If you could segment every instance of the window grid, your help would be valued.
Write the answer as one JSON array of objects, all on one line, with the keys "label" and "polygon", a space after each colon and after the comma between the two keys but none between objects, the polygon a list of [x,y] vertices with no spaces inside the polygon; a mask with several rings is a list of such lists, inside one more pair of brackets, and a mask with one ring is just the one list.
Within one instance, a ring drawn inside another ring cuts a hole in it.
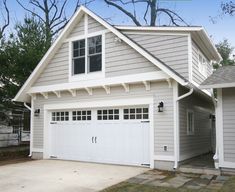
[{"label": "window grid", "polygon": [[119,120],[119,109],[105,109],[103,110],[97,110],[97,120]]},{"label": "window grid", "polygon": [[67,111],[64,111],[60,112],[52,112],[52,121],[69,121],[69,112]]},{"label": "window grid", "polygon": [[190,135],[194,135],[194,112],[191,110],[187,110],[187,134]]},{"label": "window grid", "polygon": [[91,120],[91,110],[82,110],[78,111],[73,111],[72,114],[72,120],[75,121],[87,121]]},{"label": "window grid", "polygon": [[131,119],[129,120],[142,119],[149,119],[149,112],[148,108],[127,108],[123,110],[123,114],[124,112],[123,116],[124,120],[127,120]]}]

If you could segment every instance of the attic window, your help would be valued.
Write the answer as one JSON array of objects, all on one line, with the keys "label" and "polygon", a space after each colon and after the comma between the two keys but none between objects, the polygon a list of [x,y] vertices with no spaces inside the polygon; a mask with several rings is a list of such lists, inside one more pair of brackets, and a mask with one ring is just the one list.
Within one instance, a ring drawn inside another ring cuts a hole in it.
[{"label": "attic window", "polygon": [[102,71],[102,37],[100,34],[99,36],[91,37],[86,39],[82,39],[77,41],[73,41],[72,44],[72,73],[73,75],[86,74],[93,72],[97,72]]}]

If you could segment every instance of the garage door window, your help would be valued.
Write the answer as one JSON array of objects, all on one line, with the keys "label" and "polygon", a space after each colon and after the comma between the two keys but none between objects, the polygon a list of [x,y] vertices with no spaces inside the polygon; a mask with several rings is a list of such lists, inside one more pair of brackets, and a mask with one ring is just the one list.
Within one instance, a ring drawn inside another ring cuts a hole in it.
[{"label": "garage door window", "polygon": [[106,109],[104,110],[98,110],[97,113],[97,119],[100,120],[119,120],[119,109]]},{"label": "garage door window", "polygon": [[68,121],[69,119],[69,112],[68,111],[64,111],[62,112],[52,112],[52,121]]},{"label": "garage door window", "polygon": [[89,110],[81,110],[79,111],[73,111],[72,113],[72,117],[73,121],[84,121],[91,120],[91,111]]},{"label": "garage door window", "polygon": [[149,112],[148,108],[127,108],[123,110],[124,116],[124,120],[129,120],[129,119],[133,120],[138,119],[149,119]]}]

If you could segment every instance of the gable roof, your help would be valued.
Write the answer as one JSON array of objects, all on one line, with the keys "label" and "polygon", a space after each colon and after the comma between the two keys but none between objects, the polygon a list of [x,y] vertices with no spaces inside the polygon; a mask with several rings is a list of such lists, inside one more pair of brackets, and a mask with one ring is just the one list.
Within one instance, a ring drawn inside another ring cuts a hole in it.
[{"label": "gable roof", "polygon": [[148,33],[161,32],[180,33],[187,33],[191,34],[192,39],[199,44],[199,45],[204,52],[207,51],[210,58],[209,59],[219,62],[223,59],[222,58],[219,53],[217,49],[211,39],[208,35],[205,29],[201,26],[136,26],[121,26],[117,25],[115,27],[125,33],[126,32],[144,32]]},{"label": "gable roof", "polygon": [[102,19],[88,9],[83,6],[81,6],[78,10],[73,16],[69,22],[65,27],[58,37],[44,56],[27,80],[21,88],[13,100],[14,101],[23,101],[21,102],[29,101],[29,95],[27,95],[27,92],[42,71],[44,69],[48,62],[52,57],[58,49],[67,35],[72,29],[78,20],[85,14],[89,15],[91,17],[108,29],[134,49],[151,62],[172,78],[182,85],[187,85],[187,80],[183,78],[172,69],[164,63],[155,57],[135,42],[130,39],[119,30]]},{"label": "gable roof", "polygon": [[204,89],[211,88],[220,88],[231,87],[235,87],[235,65],[231,66],[228,66],[222,67],[218,69],[209,77],[200,85],[200,88]]}]

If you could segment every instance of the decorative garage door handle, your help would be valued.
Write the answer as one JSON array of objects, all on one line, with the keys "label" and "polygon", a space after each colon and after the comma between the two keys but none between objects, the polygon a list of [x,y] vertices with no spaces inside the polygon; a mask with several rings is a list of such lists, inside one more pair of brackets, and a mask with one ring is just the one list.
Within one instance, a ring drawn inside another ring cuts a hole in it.
[{"label": "decorative garage door handle", "polygon": [[92,137],[92,143],[95,143],[93,141],[94,137]]},{"label": "decorative garage door handle", "polygon": [[95,137],[95,143],[97,143],[97,137]]}]

